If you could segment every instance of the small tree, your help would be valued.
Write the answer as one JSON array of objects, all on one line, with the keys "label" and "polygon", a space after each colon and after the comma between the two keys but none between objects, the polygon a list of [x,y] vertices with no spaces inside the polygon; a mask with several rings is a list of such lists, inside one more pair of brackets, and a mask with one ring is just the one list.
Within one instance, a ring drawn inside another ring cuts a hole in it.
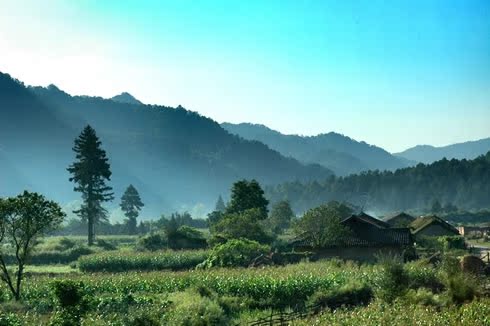
[{"label": "small tree", "polygon": [[121,202],[120,206],[122,210],[127,218],[126,224],[129,234],[137,234],[137,217],[139,216],[139,212],[144,205],[141,200],[139,193],[133,185],[129,185],[125,192],[121,198]]},{"label": "small tree", "polygon": [[91,126],[87,125],[76,140],[73,150],[76,154],[76,162],[69,166],[67,170],[72,176],[69,180],[76,184],[74,190],[81,193],[84,203],[79,211],[75,211],[82,219],[87,218],[88,234],[88,244],[93,245],[95,237],[95,225],[98,217],[101,213],[101,203],[113,200],[112,188],[106,185],[106,181],[110,181],[111,174],[110,167],[106,153],[101,147],[101,143],[97,136],[95,131]]},{"label": "small tree", "polygon": [[351,230],[340,222],[346,217],[352,213],[351,209],[345,205],[335,202],[330,202],[329,204],[320,206],[309,210],[303,215],[296,225],[296,233],[309,242],[312,247],[316,248],[320,248],[341,243],[343,239],[351,234]]},{"label": "small tree", "polygon": [[220,212],[224,212],[226,210],[226,206],[223,200],[221,194],[218,198],[217,202],[216,203],[214,212],[215,211]]},{"label": "small tree", "polygon": [[431,204],[431,212],[434,213],[440,213],[442,210],[442,206],[438,199],[434,199]]},{"label": "small tree", "polygon": [[[65,215],[58,204],[52,201],[48,201],[41,194],[25,192],[13,198],[0,199],[0,264],[1,278],[7,285],[15,300],[19,300],[21,296],[21,284],[25,266],[36,243],[37,238],[49,231],[54,229],[61,224]],[[7,268],[5,255],[10,252],[14,254],[17,267],[15,273]]]},{"label": "small tree", "polygon": [[231,199],[226,211],[228,213],[240,213],[246,210],[256,208],[260,211],[260,219],[262,220],[267,218],[268,211],[267,207],[269,202],[264,196],[264,192],[256,180],[249,181],[245,180],[241,180],[234,183],[232,189]]},{"label": "small tree", "polygon": [[281,201],[274,205],[271,211],[270,215],[268,219],[269,224],[273,231],[277,233],[281,232],[289,227],[293,218],[294,218],[294,214],[292,210],[288,201]]}]

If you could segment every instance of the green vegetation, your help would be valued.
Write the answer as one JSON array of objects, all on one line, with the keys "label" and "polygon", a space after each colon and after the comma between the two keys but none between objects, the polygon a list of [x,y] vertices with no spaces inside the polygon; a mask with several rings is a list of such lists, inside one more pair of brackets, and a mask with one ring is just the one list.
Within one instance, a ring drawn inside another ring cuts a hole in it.
[{"label": "green vegetation", "polygon": [[190,251],[171,251],[149,252],[129,252],[125,251],[115,252],[114,251],[95,254],[82,257],[78,260],[78,268],[84,272],[116,272],[139,271],[174,270],[190,269],[195,267],[207,258],[208,252],[204,250],[194,250]]}]

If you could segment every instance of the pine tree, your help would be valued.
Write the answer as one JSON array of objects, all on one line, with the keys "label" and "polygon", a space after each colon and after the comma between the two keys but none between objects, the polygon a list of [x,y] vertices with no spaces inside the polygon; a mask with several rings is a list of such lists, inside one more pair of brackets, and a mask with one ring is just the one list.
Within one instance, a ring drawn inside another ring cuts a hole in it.
[{"label": "pine tree", "polygon": [[259,184],[256,180],[246,181],[248,180],[241,180],[234,183],[232,189],[231,199],[229,204],[227,208],[227,213],[239,213],[243,212],[248,209],[257,208],[260,210],[260,219],[264,219],[267,218],[269,201],[264,197],[264,192]]},{"label": "pine tree", "polygon": [[137,234],[137,217],[139,216],[139,212],[144,205],[141,200],[139,193],[133,185],[129,185],[125,192],[121,198],[121,202],[120,206],[122,210],[127,218],[126,223],[129,234]]},{"label": "pine tree", "polygon": [[215,211],[220,212],[224,212],[226,209],[226,207],[221,195],[220,195],[216,203],[215,207]]},{"label": "pine tree", "polygon": [[97,136],[95,131],[91,126],[87,125],[76,140],[73,150],[76,154],[76,161],[67,168],[68,172],[72,175],[69,180],[75,183],[74,191],[81,193],[84,202],[80,210],[75,211],[81,218],[87,220],[88,232],[88,244],[93,245],[95,237],[95,224],[105,213],[101,205],[104,202],[113,200],[112,188],[105,183],[110,180],[111,175],[110,166],[106,153],[101,147],[101,143]]}]

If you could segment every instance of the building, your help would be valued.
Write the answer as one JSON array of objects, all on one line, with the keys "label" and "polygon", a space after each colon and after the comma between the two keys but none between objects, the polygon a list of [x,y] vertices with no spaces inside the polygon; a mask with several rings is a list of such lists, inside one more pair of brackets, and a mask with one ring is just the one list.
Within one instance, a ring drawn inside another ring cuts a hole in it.
[{"label": "building", "polygon": [[416,238],[420,236],[429,236],[433,237],[446,236],[456,236],[460,234],[458,230],[453,226],[439,217],[434,215],[429,216],[423,216],[416,219],[410,224],[410,228],[413,234]]},{"label": "building", "polygon": [[489,226],[485,227],[471,226],[459,226],[457,228],[461,236],[468,236],[472,235],[480,237],[482,237],[490,234],[490,228]]},{"label": "building", "polygon": [[317,259],[337,257],[341,259],[367,262],[376,260],[376,256],[381,254],[402,255],[412,251],[413,245],[413,239],[409,228],[391,228],[389,224],[364,213],[357,215],[353,215],[343,220],[341,223],[349,228],[351,234],[338,242],[327,247],[316,249],[311,247],[307,238],[300,239],[296,239],[292,244],[295,251],[310,251],[314,253],[313,257]]},{"label": "building", "polygon": [[385,222],[389,224],[391,228],[392,227],[403,227],[408,228],[410,225],[416,218],[410,215],[403,212],[396,215],[385,220]]}]

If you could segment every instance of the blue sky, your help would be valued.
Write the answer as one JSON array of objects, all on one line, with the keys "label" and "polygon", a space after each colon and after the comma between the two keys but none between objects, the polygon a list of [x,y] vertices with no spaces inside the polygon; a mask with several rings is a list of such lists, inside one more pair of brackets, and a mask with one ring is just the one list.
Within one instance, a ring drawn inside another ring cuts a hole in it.
[{"label": "blue sky", "polygon": [[271,1],[131,1],[54,1],[0,0],[0,71],[7,72],[29,84],[46,85],[53,83],[70,93],[109,97],[126,90],[146,103],[183,106],[219,121],[263,123],[282,132],[310,135],[333,131],[380,146],[394,152],[419,144],[443,145],[456,142],[490,137],[490,1],[423,0],[413,1]]}]

